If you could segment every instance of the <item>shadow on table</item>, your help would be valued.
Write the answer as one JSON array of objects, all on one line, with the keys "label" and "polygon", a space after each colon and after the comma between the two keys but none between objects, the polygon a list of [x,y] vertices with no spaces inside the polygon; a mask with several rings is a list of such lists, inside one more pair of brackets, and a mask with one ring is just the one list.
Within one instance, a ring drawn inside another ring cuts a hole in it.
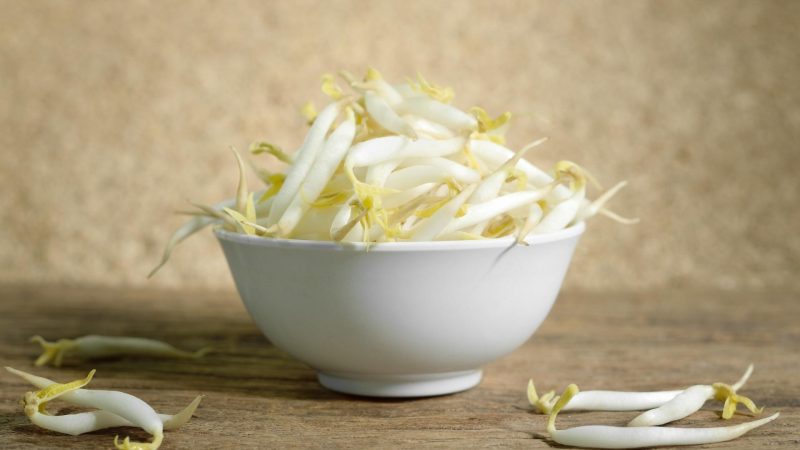
[{"label": "shadow on table", "polygon": [[[208,346],[214,350],[200,359],[163,359],[144,357],[125,357],[83,361],[73,358],[66,358],[62,368],[76,371],[98,369],[97,379],[108,380],[108,385],[113,386],[114,380],[151,380],[157,382],[157,389],[172,390],[196,390],[202,393],[238,393],[266,398],[337,400],[391,403],[415,401],[412,399],[389,399],[362,397],[336,393],[323,388],[317,381],[315,370],[273,346],[255,325],[238,302],[230,302],[230,308],[188,308],[181,304],[173,308],[164,307],[155,312],[128,302],[109,299],[109,304],[113,304],[113,314],[106,314],[101,319],[87,320],[87,308],[64,308],[59,313],[59,330],[30,329],[30,335],[43,334],[46,339],[73,338],[88,334],[147,337],[164,341],[186,350],[194,350]],[[26,344],[30,350],[30,362],[34,360],[39,349],[33,344]]]}]

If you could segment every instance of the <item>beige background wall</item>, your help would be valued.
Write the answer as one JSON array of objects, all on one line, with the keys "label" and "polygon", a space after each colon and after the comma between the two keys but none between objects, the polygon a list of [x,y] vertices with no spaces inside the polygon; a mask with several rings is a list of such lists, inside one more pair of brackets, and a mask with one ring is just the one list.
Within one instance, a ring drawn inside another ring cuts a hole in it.
[{"label": "beige background wall", "polygon": [[227,146],[245,148],[252,139],[268,138],[290,149],[299,143],[305,130],[297,108],[309,98],[322,102],[317,83],[322,72],[343,68],[359,72],[370,64],[397,81],[419,70],[435,81],[454,86],[459,106],[483,105],[493,113],[508,109],[521,114],[509,136],[515,146],[541,136],[551,136],[550,144],[530,158],[546,166],[563,157],[580,161],[608,185],[625,178],[632,183],[613,203],[618,212],[643,218],[640,225],[628,228],[598,217],[584,237],[567,283],[570,288],[611,289],[692,286],[746,288],[767,286],[800,287],[800,176],[800,2],[711,1],[701,2],[549,2],[429,1],[373,2],[29,1],[0,1],[0,282],[41,282],[218,287],[231,287],[223,257],[209,232],[186,243],[153,281],[143,277],[158,258],[162,244],[182,219],[170,213],[185,206],[186,198],[209,203],[232,195],[237,177]]}]

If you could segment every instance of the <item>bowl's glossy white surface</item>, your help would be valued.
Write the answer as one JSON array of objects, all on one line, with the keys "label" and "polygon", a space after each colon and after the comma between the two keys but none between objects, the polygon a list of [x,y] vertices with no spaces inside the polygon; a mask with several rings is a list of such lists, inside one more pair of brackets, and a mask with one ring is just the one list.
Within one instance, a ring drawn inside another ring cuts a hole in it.
[{"label": "bowl's glossy white surface", "polygon": [[363,245],[341,245],[330,242],[267,239],[215,230],[229,264],[236,286],[251,316],[273,344],[319,371],[319,382],[334,390],[361,395],[403,397],[445,394],[467,389],[480,383],[480,367],[514,350],[529,338],[546,317],[558,293],[576,245],[586,226],[582,222],[565,230],[528,239],[530,246],[513,245],[511,238],[499,240],[373,244],[367,251]]}]

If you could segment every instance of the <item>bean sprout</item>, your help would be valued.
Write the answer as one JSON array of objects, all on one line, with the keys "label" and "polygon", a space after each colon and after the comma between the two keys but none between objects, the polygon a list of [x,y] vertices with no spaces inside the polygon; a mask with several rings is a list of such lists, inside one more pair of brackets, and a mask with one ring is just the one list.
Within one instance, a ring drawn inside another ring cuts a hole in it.
[{"label": "bean sprout", "polygon": [[[648,410],[662,406],[675,398],[686,389],[646,392],[633,392],[600,390],[582,391],[576,394],[568,404],[562,408],[566,411],[582,410],[603,411],[637,411]],[[554,391],[539,396],[535,387],[533,380],[529,380],[527,391],[527,396],[530,404],[535,407],[537,411],[543,414],[549,414],[559,398]],[[740,379],[730,387],[734,392],[742,388],[752,374],[754,365],[750,364]]]},{"label": "bean sprout", "polygon": [[[677,390],[646,392],[612,391],[602,390],[594,390],[592,391],[582,391],[576,394],[570,402],[564,406],[561,410],[624,411],[635,411],[646,410],[660,406],[666,403],[684,390]],[[560,398],[553,390],[539,396],[537,392],[533,380],[529,380],[527,394],[529,402],[540,414],[550,414],[555,404]]]},{"label": "bean sprout", "polygon": [[287,171],[286,177],[280,190],[276,196],[269,214],[270,223],[276,223],[285,210],[296,193],[305,177],[310,169],[317,154],[320,150],[325,136],[338,115],[342,106],[342,102],[336,102],[327,106],[317,117],[303,143],[295,154],[293,163]]},{"label": "bean sprout", "polygon": [[561,161],[556,166],[556,172],[557,176],[571,177],[573,180],[570,187],[572,191],[572,195],[563,201],[553,206],[550,210],[545,212],[545,214],[539,223],[533,228],[532,232],[538,234],[552,232],[564,228],[573,222],[585,197],[587,175],[585,171],[575,164],[568,161]]},{"label": "bean sprout", "polygon": [[[164,420],[145,401],[126,393],[114,391],[80,389],[90,382],[95,372],[93,369],[85,378],[63,384],[51,383],[37,392],[28,392],[24,397],[24,409],[31,422],[43,428],[70,434],[81,434],[77,432],[93,428],[105,424],[90,422],[96,419],[110,422],[119,420],[107,415],[107,413],[118,416],[134,426],[141,428],[153,436],[153,441],[149,443],[132,442],[128,437],[121,441],[116,436],[114,442],[116,448],[123,450],[156,450],[163,442]],[[46,404],[62,396],[68,401],[79,406],[95,408],[106,413],[88,415],[84,414],[60,416],[52,416],[46,413]],[[8,368],[9,371],[30,380],[23,372]],[[180,417],[178,423],[186,418]]]},{"label": "bean sprout", "polygon": [[475,189],[475,185],[471,185],[450,200],[439,209],[430,217],[415,227],[412,233],[411,240],[420,241],[434,240],[441,234],[447,225],[453,218]]},{"label": "bean sprout", "polygon": [[[59,416],[48,416],[49,425],[48,429],[71,435],[78,435],[103,429],[125,426],[134,426],[129,420],[107,411],[97,410]],[[157,414],[163,423],[164,430],[174,430],[179,428],[190,420],[204,396],[199,395],[182,410],[175,415],[163,414]],[[7,371],[20,377],[40,389],[44,389],[52,385],[59,384],[52,380],[21,371],[10,367],[6,367]],[[91,402],[85,400],[81,394],[82,388],[77,390],[63,393],[60,399],[77,406],[92,407]]]},{"label": "bean sprout", "polygon": [[64,357],[73,356],[84,359],[93,359],[120,356],[149,356],[175,358],[199,358],[208,353],[211,349],[207,347],[194,352],[183,351],[161,341],[146,338],[132,337],[117,337],[94,335],[88,335],[73,339],[60,339],[54,342],[49,342],[40,336],[32,336],[31,341],[41,345],[43,352],[36,360],[35,365],[40,366],[50,363],[56,367],[61,367]]},{"label": "bean sprout", "polygon": [[457,132],[477,129],[478,124],[476,119],[471,115],[460,110],[452,106],[439,102],[433,99],[422,97],[415,97],[407,99],[397,106],[402,113],[412,114],[443,126]]},{"label": "bean sprout", "polygon": [[368,91],[364,95],[366,108],[371,117],[381,126],[388,131],[415,139],[417,138],[416,132],[412,126],[395,112],[395,111],[384,98],[373,92]]}]

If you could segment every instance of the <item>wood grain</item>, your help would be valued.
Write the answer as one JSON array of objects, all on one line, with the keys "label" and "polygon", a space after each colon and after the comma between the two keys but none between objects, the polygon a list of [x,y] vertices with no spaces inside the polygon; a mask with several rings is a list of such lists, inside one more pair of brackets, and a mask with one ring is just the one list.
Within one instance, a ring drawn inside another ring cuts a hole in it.
[{"label": "wood grain", "polygon": [[[332,393],[319,386],[311,369],[270,345],[251,321],[234,293],[135,291],[100,288],[0,286],[0,363],[64,381],[83,376],[90,367],[98,369],[92,387],[122,390],[137,395],[162,412],[176,412],[198,394],[206,395],[194,419],[180,430],[168,432],[162,448],[394,448],[546,448],[553,445],[544,435],[545,417],[530,412],[525,401],[525,383],[533,376],[541,389],[560,389],[572,381],[587,389],[649,390],[684,387],[691,384],[735,380],[750,361],[756,364],[755,373],[743,392],[771,412],[781,411],[780,419],[735,441],[706,448],[797,448],[800,444],[800,381],[800,335],[798,294],[787,292],[734,293],[690,291],[605,294],[572,292],[562,294],[549,319],[529,342],[513,353],[486,367],[484,382],[473,390],[449,396],[406,400],[368,399]],[[220,350],[200,361],[169,361],[122,359],[83,363],[75,362],[61,369],[32,367],[38,348],[27,339],[37,333],[51,339],[89,334],[153,336],[189,350],[212,344]],[[29,423],[17,401],[30,387],[4,372],[0,376],[0,446],[5,449],[60,448],[110,448],[113,437],[118,434],[145,440],[146,433],[125,427],[74,437],[43,431]],[[560,427],[592,423],[623,425],[634,413],[564,413],[559,420]],[[676,425],[716,426],[720,405],[710,402],[702,411]],[[74,411],[62,403],[53,403],[52,412]],[[749,420],[739,414],[730,423]]]}]

